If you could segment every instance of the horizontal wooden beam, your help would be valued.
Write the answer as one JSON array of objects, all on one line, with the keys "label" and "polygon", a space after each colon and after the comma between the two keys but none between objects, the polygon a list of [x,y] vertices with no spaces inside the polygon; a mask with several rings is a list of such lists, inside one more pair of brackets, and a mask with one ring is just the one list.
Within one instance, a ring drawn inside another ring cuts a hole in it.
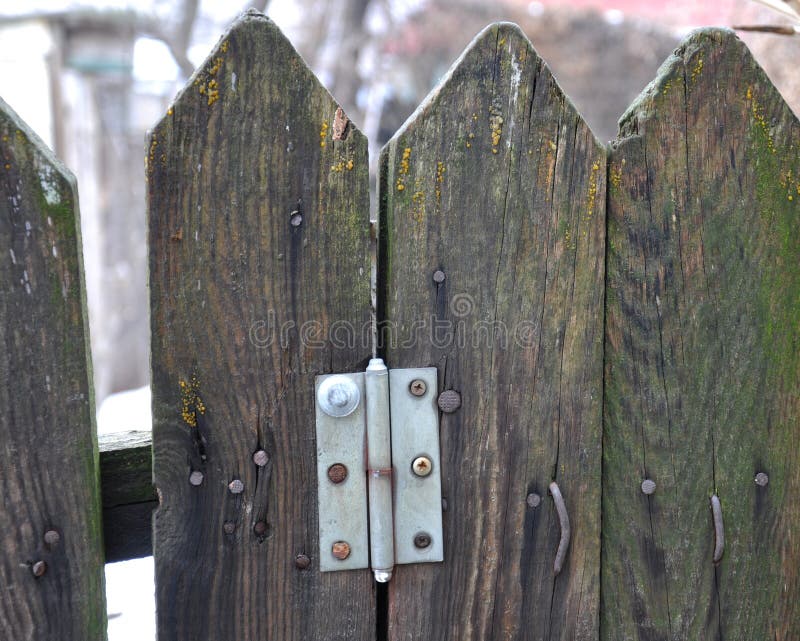
[{"label": "horizontal wooden beam", "polygon": [[150,431],[133,431],[99,436],[101,482],[106,563],[144,557],[152,555],[152,543],[151,520],[152,512],[159,504],[152,482],[152,441]]}]

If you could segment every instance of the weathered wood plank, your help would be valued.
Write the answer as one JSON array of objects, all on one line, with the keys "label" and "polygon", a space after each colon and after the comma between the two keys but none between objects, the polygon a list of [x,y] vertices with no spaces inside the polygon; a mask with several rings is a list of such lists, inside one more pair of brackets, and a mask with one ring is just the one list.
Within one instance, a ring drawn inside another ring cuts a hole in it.
[{"label": "weathered wood plank", "polygon": [[[397,567],[389,589],[389,638],[450,640],[535,639],[594,639],[598,638],[603,310],[605,235],[605,153],[524,36],[514,25],[499,24],[482,31],[442,84],[382,152],[379,313],[388,330],[384,350],[391,367],[437,366],[442,389],[460,391],[463,406],[453,414],[442,414],[441,431],[443,492],[446,498],[444,564]],[[562,573],[554,578],[554,561],[559,539],[558,517],[547,486],[557,480],[571,516],[573,537]]]},{"label": "weathered wood plank", "polygon": [[[368,361],[370,309],[367,140],[343,120],[343,115],[274,24],[253,11],[236,22],[151,134],[148,157],[154,464],[154,480],[162,502],[153,519],[159,640],[262,640],[369,639],[375,634],[374,586],[369,571],[320,574],[318,543],[313,381],[316,374],[363,369]],[[263,449],[270,459],[263,468],[254,463],[253,453]],[[308,555],[312,564],[303,570],[295,564],[296,554]]]},{"label": "weathered wood plank", "polygon": [[152,484],[152,436],[150,431],[133,431],[103,435],[99,437],[101,486],[105,556],[106,562],[114,562],[152,555],[152,512],[158,505],[157,497]]},{"label": "weathered wood plank", "polygon": [[[787,639],[800,637],[800,477],[795,448],[800,431],[800,237],[797,233],[800,179],[798,122],[742,43],[727,31],[707,30],[693,34],[662,67],[657,78],[623,118],[609,163],[609,242],[606,347],[603,516],[602,637],[606,639]],[[708,500],[714,492],[721,498],[727,546],[720,567],[713,566],[714,534]],[[646,477],[656,482],[656,492],[646,497],[639,486]],[[770,475],[766,488],[753,482],[758,471]]]},{"label": "weathered wood plank", "polygon": [[3,640],[105,640],[105,606],[98,460],[90,366],[76,186],[73,177],[7,105],[0,100],[0,345],[0,494],[3,500],[0,519],[0,635]]}]

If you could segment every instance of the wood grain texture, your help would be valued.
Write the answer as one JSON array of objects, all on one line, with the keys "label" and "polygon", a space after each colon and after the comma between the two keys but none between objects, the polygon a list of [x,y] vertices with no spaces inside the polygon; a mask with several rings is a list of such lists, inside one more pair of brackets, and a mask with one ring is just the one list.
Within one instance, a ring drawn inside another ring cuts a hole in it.
[{"label": "wood grain texture", "polygon": [[[661,69],[657,78],[625,115],[609,161],[608,255],[603,504],[602,638],[617,641],[631,639],[800,639],[800,477],[796,445],[800,431],[800,236],[797,232],[800,202],[800,130],[796,119],[741,42],[730,32],[707,29],[690,36]],[[727,545],[719,568],[713,566],[714,535],[709,500],[714,492],[720,497]],[[648,498],[639,488],[645,477],[658,485]],[[770,475],[767,487],[753,483],[758,471]]]},{"label": "wood grain texture", "polygon": [[[105,640],[105,605],[98,461],[90,367],[76,186],[73,177],[7,105],[0,100],[0,346],[0,497],[0,638],[27,641]],[[49,530],[58,531],[61,541],[50,546],[43,538]],[[35,577],[31,567],[42,560],[48,569],[41,577]]]},{"label": "wood grain texture", "polygon": [[103,510],[103,525],[105,556],[106,562],[114,562],[152,555],[152,511],[158,506],[157,498],[152,482],[152,436],[150,431],[133,431],[99,436],[101,491]]},{"label": "wood grain texture", "polygon": [[[154,518],[158,640],[341,640],[372,638],[376,627],[373,583],[368,571],[320,574],[318,543],[313,381],[317,374],[364,369],[368,360],[370,307],[367,142],[351,124],[343,132],[337,106],[274,24],[262,15],[250,11],[232,26],[152,133],[148,150],[148,173],[152,357],[154,477],[161,503]],[[269,464],[258,468],[251,457],[262,447],[270,456]],[[313,560],[307,570],[296,569],[294,557],[302,552]],[[244,492],[235,495],[227,488],[234,479],[243,482]],[[189,484],[192,471],[204,474],[200,486]],[[235,527],[231,534],[224,531],[226,521]]]},{"label": "wood grain texture", "polygon": [[[518,27],[499,23],[482,31],[440,86],[383,150],[381,188],[379,314],[385,327],[384,348],[390,367],[438,367],[440,388],[460,391],[463,405],[455,413],[441,415],[445,563],[398,567],[389,588],[389,638],[397,640],[594,639],[598,638],[603,304],[605,237],[605,151],[585,125]],[[559,541],[558,517],[547,487],[555,479],[562,491],[572,524],[572,540],[561,575],[554,578],[553,566]],[[535,492],[543,499],[538,507],[528,507],[526,497]],[[446,278],[438,284],[431,275],[442,270]]]}]

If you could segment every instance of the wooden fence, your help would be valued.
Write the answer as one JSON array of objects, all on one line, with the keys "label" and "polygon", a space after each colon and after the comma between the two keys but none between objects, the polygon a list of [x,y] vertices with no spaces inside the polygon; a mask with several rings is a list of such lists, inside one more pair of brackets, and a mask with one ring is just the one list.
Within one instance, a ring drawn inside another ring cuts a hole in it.
[{"label": "wooden fence", "polygon": [[[688,37],[621,120],[619,137],[607,147],[597,141],[518,27],[500,23],[485,29],[381,154],[377,283],[378,350],[391,367],[438,367],[439,391],[456,391],[440,416],[445,562],[397,567],[391,583],[378,586],[368,571],[320,573],[317,526],[314,377],[323,373],[363,371],[372,353],[367,143],[272,22],[252,11],[235,23],[151,133],[147,154],[153,409],[152,443],[140,434],[101,442],[98,460],[85,315],[76,191],[71,177],[5,104],[0,103],[1,407],[0,638],[79,641],[104,638],[103,562],[154,553],[159,640],[255,640],[740,639],[800,639],[800,214],[800,126],[744,46],[729,31],[703,30]],[[547,486],[557,480],[568,508],[573,536],[561,573],[553,573],[560,524]]]}]

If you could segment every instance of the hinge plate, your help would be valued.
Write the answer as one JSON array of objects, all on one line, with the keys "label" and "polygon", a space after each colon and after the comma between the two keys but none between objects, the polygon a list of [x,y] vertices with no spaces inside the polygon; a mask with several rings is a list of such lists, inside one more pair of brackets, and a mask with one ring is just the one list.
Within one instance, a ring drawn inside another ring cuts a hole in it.
[{"label": "hinge plate", "polygon": [[[389,369],[388,386],[389,406],[385,409],[385,398],[371,401],[369,397],[375,394],[375,384],[365,385],[365,373],[321,375],[316,380],[316,416],[320,568],[322,572],[370,568],[370,545],[375,566],[376,556],[385,559],[387,545],[397,564],[443,561],[442,511],[438,413],[436,404],[437,384],[437,368]],[[370,471],[368,433],[375,435],[375,422],[385,424],[391,431],[391,472],[380,470],[392,480],[392,498],[383,522],[394,523],[387,542],[385,532],[375,533],[370,541],[368,504],[370,488],[381,489],[377,481],[369,478],[379,470]],[[416,474],[412,465],[420,456],[429,461],[430,472],[423,476]],[[375,570],[377,580],[388,580],[392,571],[381,562]],[[376,407],[384,414],[388,409],[390,421],[375,421]],[[347,468],[346,479],[341,479],[341,465]],[[333,465],[338,474],[328,475]],[[332,394],[328,392],[334,384],[338,387]],[[368,431],[367,420],[370,415],[372,423]],[[350,552],[344,559],[343,550]]]}]

